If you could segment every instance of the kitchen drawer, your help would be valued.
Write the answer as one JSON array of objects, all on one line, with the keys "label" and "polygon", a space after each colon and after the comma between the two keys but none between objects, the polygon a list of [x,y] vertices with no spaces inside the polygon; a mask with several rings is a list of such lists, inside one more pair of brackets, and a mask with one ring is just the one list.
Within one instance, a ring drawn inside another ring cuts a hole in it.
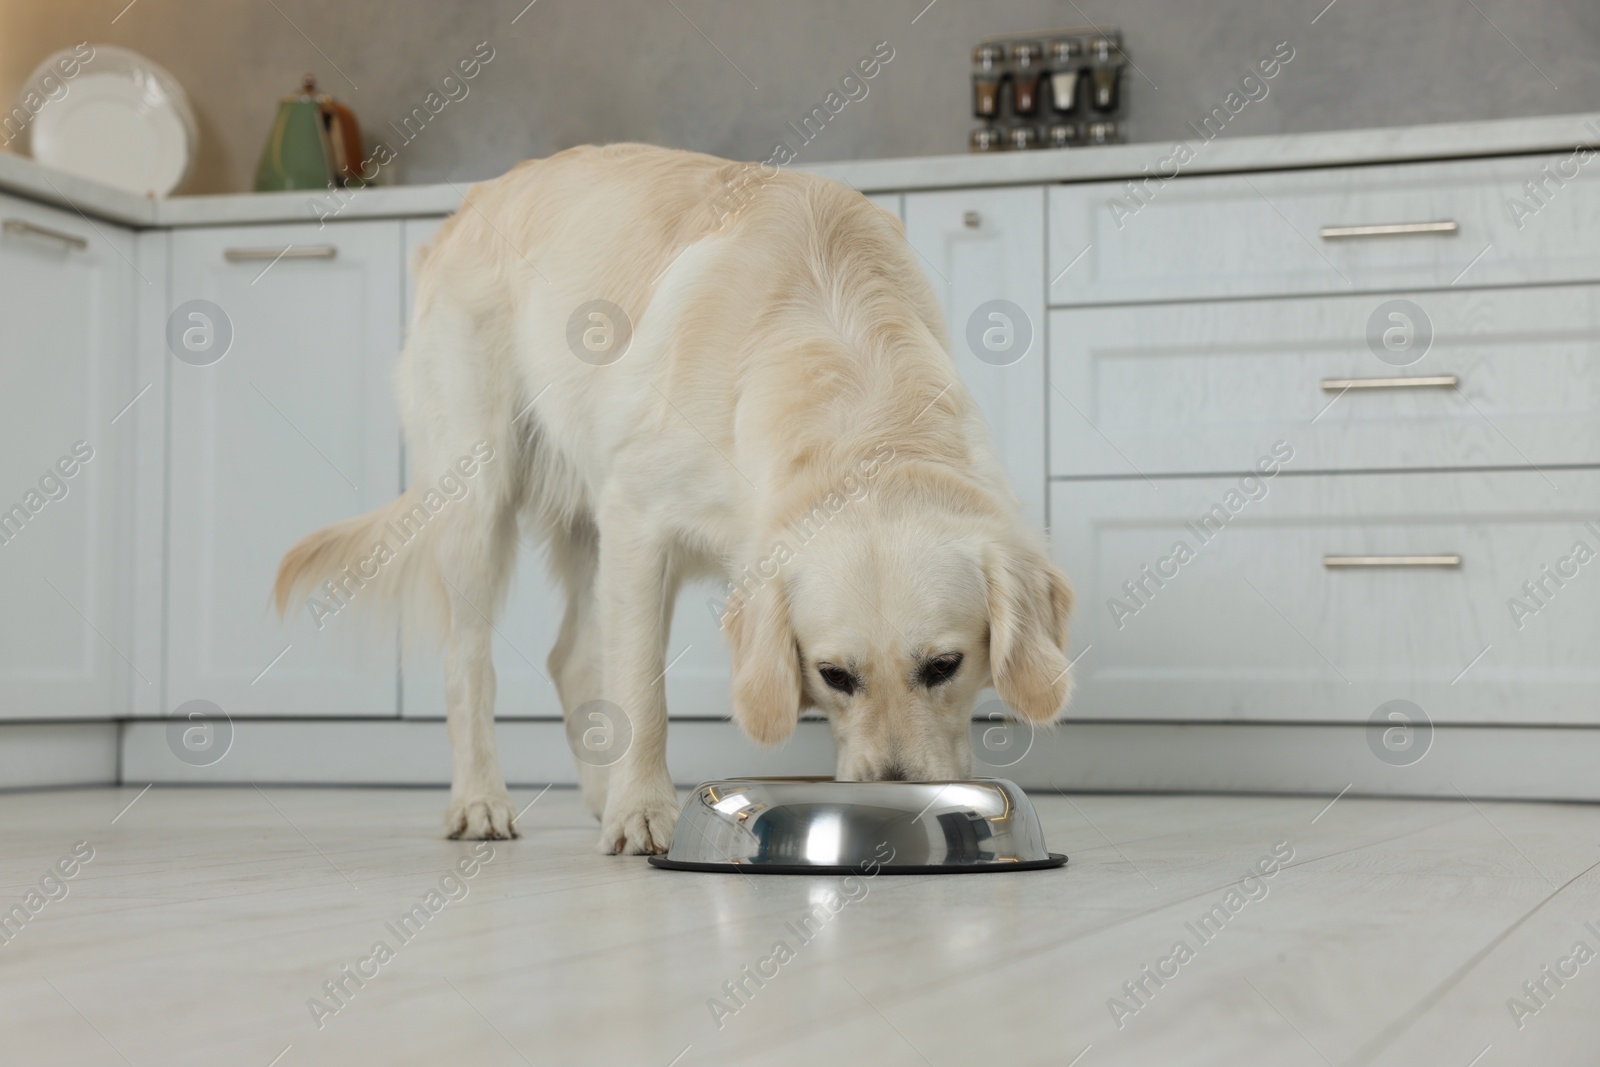
[{"label": "kitchen drawer", "polygon": [[[1299,471],[1600,463],[1600,285],[1414,293],[1415,309],[1396,312],[1413,319],[1412,352],[1432,333],[1431,347],[1417,362],[1398,367],[1375,356],[1367,334],[1389,328],[1389,294],[1077,309],[1050,313],[1050,470],[1052,477],[1247,471],[1265,446],[1282,439],[1295,450],[1289,468]],[[1371,386],[1420,378],[1453,378],[1459,385]],[[1339,382],[1363,383],[1341,391]]]},{"label": "kitchen drawer", "polygon": [[[1600,232],[1600,160],[1581,165],[1570,152],[1559,155],[1179,178],[1164,183],[1151,181],[1142,207],[1131,198],[1126,182],[1054,186],[1049,197],[1050,304],[1068,305],[1440,287],[1456,281],[1473,286],[1600,279],[1600,242],[1578,238]],[[1320,235],[1325,226],[1454,222],[1458,232],[1330,239]],[[1527,182],[1545,183],[1537,201],[1524,189]]]},{"label": "kitchen drawer", "polygon": [[[1518,471],[1296,476],[1242,483],[1240,477],[1058,482],[1052,486],[1053,556],[1069,572],[1079,596],[1072,630],[1078,689],[1069,713],[1072,718],[1316,722],[1365,722],[1390,699],[1413,701],[1435,723],[1600,724],[1600,557],[1580,563],[1572,556],[1577,542],[1600,554],[1600,471]],[[1456,567],[1328,567],[1328,556],[1460,555]],[[1532,580],[1546,583],[1536,601],[1522,587]]]}]

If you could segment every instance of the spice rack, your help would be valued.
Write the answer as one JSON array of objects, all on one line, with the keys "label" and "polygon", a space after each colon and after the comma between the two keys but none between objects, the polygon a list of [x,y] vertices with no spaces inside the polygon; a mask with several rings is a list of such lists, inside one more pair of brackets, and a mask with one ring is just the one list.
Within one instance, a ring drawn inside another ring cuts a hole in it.
[{"label": "spice rack", "polygon": [[985,38],[972,51],[972,112],[983,124],[971,132],[968,149],[974,152],[1060,148],[1121,142],[1124,138],[1127,57],[1119,28],[1094,27]]}]

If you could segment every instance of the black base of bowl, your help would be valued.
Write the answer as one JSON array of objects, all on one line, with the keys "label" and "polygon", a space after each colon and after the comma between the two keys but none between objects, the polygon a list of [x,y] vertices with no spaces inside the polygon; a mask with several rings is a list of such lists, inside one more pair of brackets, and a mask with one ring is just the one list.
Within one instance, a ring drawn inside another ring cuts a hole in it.
[{"label": "black base of bowl", "polygon": [[[733,873],[789,875],[847,875],[868,876],[857,867],[849,865],[718,863],[676,861],[663,856],[649,856],[648,863],[660,869],[709,873]],[[1066,855],[1050,853],[1048,859],[986,864],[906,865],[879,864],[874,874],[893,875],[924,875],[1017,872],[1058,868],[1069,862]]]}]

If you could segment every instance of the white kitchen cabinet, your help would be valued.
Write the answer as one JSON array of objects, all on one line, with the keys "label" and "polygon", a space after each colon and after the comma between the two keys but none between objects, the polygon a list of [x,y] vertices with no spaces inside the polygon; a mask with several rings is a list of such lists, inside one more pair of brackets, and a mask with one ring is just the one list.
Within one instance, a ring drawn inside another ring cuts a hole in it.
[{"label": "white kitchen cabinet", "polygon": [[943,305],[958,373],[982,410],[1011,481],[1029,519],[1042,527],[1046,521],[1045,427],[1047,400],[1044,253],[1044,191],[1040,186],[906,194],[904,198],[904,229]]},{"label": "white kitchen cabinet", "polygon": [[293,603],[281,624],[268,602],[279,558],[303,534],[394,500],[401,487],[398,417],[392,379],[401,335],[401,222],[381,221],[187,230],[172,235],[171,304],[199,351],[189,358],[203,363],[232,335],[224,356],[204,366],[173,357],[169,366],[170,396],[167,648],[168,700],[173,707],[195,698],[214,702],[230,715],[394,715],[398,709],[398,661],[393,627],[363,623],[358,603],[317,623],[305,601]]},{"label": "white kitchen cabinet", "polygon": [[[1280,439],[1295,446],[1295,471],[1583,465],[1600,463],[1600,285],[1577,285],[1261,300],[1052,310],[1050,379],[1060,393],[1051,409],[1051,476],[1124,476],[1241,471],[1251,468],[1258,453]],[[1413,317],[1412,350],[1381,359],[1368,336],[1387,327],[1387,313]]]},{"label": "white kitchen cabinet", "polygon": [[1600,253],[1591,242],[1573,238],[1600,226],[1600,187],[1568,153],[1550,157],[1535,156],[1183,177],[1169,181],[1086,183],[1053,186],[1049,198],[1050,303],[1072,305],[1258,296],[1590,281],[1600,278]]},{"label": "white kitchen cabinet", "polygon": [[1594,725],[1600,721],[1600,663],[1593,652],[1600,637],[1600,527],[1593,504],[1600,499],[1600,470],[1482,471],[1081,480],[1055,482],[1053,556],[1070,574],[1079,596],[1073,622],[1073,655],[1081,655],[1071,715],[1089,719],[1206,721],[1365,722],[1388,700],[1411,700],[1434,722],[1516,725]]},{"label": "white kitchen cabinet", "polygon": [[[559,695],[548,675],[546,660],[559,632],[565,608],[565,593],[547,571],[543,546],[524,536],[507,602],[495,628],[494,656],[497,678],[496,715],[500,718],[561,718]],[[731,656],[707,603],[721,591],[717,583],[706,581],[686,585],[681,591],[670,634],[666,680],[668,706],[674,718],[723,718],[730,714]],[[421,641],[406,651],[403,667],[402,713],[407,717],[440,718],[446,713],[442,649]],[[407,276],[405,320],[409,323],[414,282],[409,270],[417,250],[431,239],[443,220],[423,219],[405,223]]]},{"label": "white kitchen cabinet", "polygon": [[92,225],[77,214],[0,196],[0,303],[4,319],[0,361],[0,605],[0,719],[97,718],[126,714],[134,687],[154,693],[160,678],[156,669],[135,670],[132,634],[134,415],[123,411],[140,392],[131,357],[132,310],[137,290],[154,281],[139,276],[131,231],[107,223]]}]

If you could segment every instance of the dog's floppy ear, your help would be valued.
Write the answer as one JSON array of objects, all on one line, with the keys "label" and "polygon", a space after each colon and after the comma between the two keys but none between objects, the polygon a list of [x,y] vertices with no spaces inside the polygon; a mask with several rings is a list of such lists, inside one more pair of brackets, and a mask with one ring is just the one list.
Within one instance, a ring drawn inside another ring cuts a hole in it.
[{"label": "dog's floppy ear", "polygon": [[1019,716],[1033,722],[1048,722],[1065,708],[1072,686],[1067,655],[1068,619],[1074,596],[1066,576],[1036,547],[1002,543],[990,547],[985,562],[990,620],[990,667],[993,684],[1003,701]]},{"label": "dog's floppy ear", "polygon": [[770,745],[786,740],[796,729],[802,695],[800,657],[797,640],[791,626],[787,594],[780,581],[769,581],[739,602],[731,603],[722,623],[732,650],[732,693],[733,717],[749,736],[759,743]]}]

